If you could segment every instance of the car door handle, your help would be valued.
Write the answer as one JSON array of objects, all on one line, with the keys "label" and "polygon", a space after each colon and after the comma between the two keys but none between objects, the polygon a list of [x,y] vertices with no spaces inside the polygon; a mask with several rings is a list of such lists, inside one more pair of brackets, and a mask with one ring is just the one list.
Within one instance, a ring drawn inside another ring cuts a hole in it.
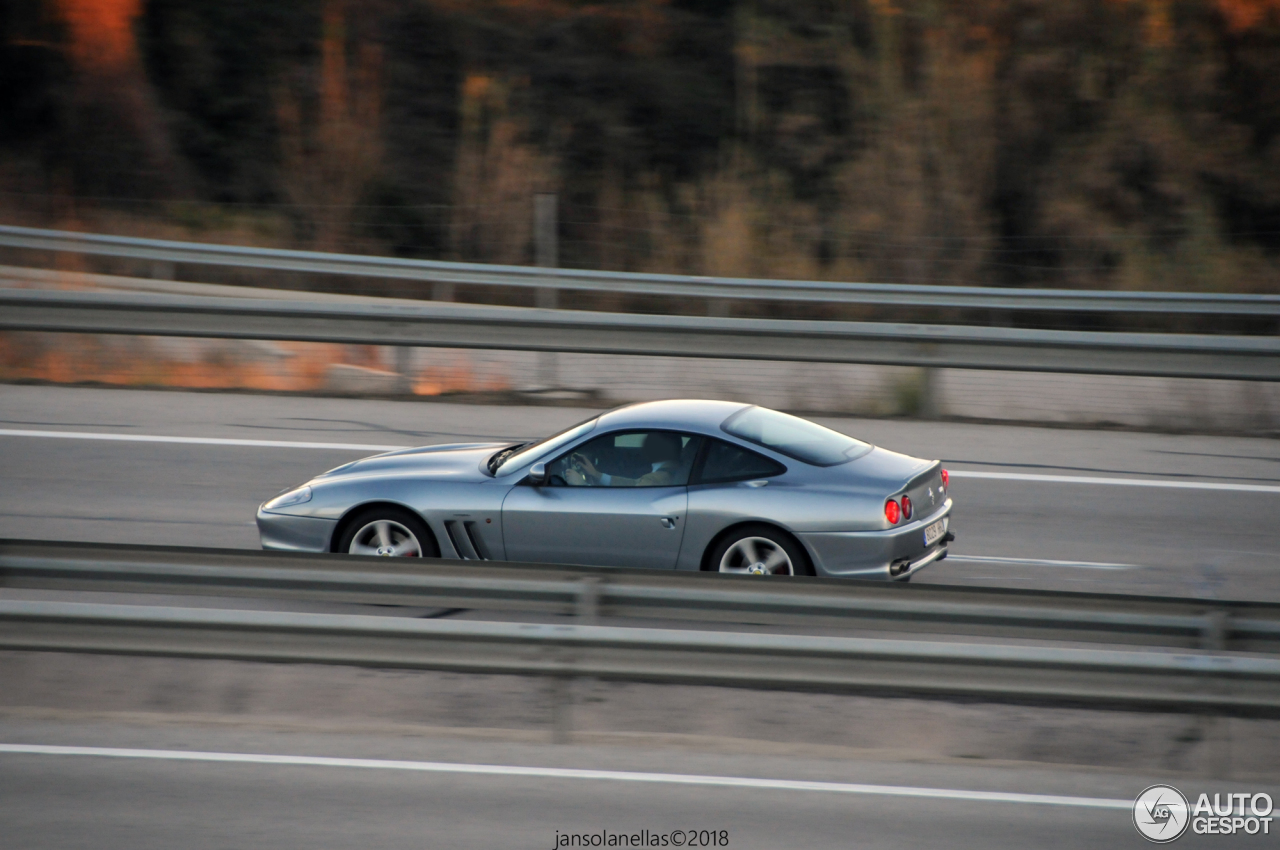
[{"label": "car door handle", "polygon": [[661,524],[664,528],[673,529],[676,527],[676,522],[677,518],[673,517],[663,517],[659,519]]}]

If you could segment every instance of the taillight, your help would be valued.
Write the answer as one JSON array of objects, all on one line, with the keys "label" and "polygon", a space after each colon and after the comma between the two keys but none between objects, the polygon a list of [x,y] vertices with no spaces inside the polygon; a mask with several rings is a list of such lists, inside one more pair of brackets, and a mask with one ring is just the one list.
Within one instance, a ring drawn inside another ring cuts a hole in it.
[{"label": "taillight", "polygon": [[945,468],[941,470],[941,479],[944,490],[949,487],[949,474]]},{"label": "taillight", "polygon": [[901,502],[902,515],[905,520],[910,520],[912,516],[912,505],[911,501],[907,495],[903,495]]},{"label": "taillight", "polygon": [[890,499],[885,502],[885,516],[890,524],[896,524],[900,521],[901,510],[897,501]]}]

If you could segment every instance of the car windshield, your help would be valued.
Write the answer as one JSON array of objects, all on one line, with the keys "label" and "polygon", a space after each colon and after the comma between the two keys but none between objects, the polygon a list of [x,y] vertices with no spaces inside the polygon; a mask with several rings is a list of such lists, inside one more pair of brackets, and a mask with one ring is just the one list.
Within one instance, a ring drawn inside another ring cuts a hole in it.
[{"label": "car windshield", "polygon": [[577,438],[590,432],[596,425],[599,417],[594,417],[544,439],[531,444],[516,446],[498,453],[489,461],[490,469],[497,477],[509,475],[527,462],[554,451]]},{"label": "car windshield", "polygon": [[725,432],[792,458],[818,466],[832,466],[846,462],[869,451],[872,447],[868,444],[804,419],[762,407],[752,406],[733,414],[721,426]]}]

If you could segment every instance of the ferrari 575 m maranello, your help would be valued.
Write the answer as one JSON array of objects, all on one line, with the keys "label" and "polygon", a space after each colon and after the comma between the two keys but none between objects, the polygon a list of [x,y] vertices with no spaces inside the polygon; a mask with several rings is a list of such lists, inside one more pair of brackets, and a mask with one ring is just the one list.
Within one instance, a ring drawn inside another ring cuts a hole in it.
[{"label": "ferrari 575 m maranello", "polygon": [[674,400],[628,405],[597,416],[537,442],[451,444],[396,451],[344,464],[266,502],[257,511],[263,548],[390,557],[434,557],[742,573],[908,580],[918,570],[945,557],[951,540],[948,472],[938,463],[879,448],[804,419],[757,406],[722,401]]}]

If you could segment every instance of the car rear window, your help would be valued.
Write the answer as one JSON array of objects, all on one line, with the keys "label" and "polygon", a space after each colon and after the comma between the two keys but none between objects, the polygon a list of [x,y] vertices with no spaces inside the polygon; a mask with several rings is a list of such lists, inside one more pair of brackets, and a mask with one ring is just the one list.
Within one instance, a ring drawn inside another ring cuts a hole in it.
[{"label": "car rear window", "polygon": [[818,466],[832,466],[846,462],[871,450],[871,445],[804,419],[762,407],[752,406],[733,414],[720,426],[726,433],[767,448],[789,457]]},{"label": "car rear window", "polygon": [[780,475],[786,471],[785,467],[775,461],[743,447],[716,439],[711,439],[697,483],[719,483],[764,478]]}]

